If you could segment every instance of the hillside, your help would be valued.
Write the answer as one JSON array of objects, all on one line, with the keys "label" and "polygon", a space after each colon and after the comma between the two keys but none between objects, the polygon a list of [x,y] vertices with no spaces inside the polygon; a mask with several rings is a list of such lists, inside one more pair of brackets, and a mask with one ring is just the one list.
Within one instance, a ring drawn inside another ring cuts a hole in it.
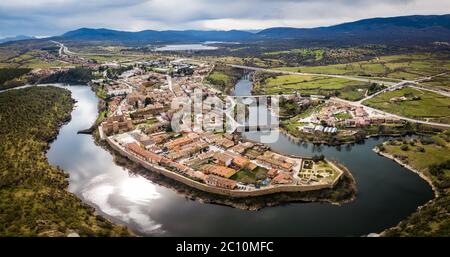
[{"label": "hillside", "polygon": [[275,41],[286,40],[331,42],[344,44],[383,43],[400,44],[406,42],[424,43],[436,41],[450,41],[450,14],[445,15],[422,15],[382,18],[376,18],[366,19],[327,27],[307,28],[268,28],[257,33],[253,33],[246,31],[235,30],[225,31],[216,30],[212,31],[192,30],[179,31],[173,30],[162,31],[150,30],[135,32],[119,31],[107,29],[97,29],[83,28],[67,32],[56,39],[64,40],[107,41],[114,42],[139,44],[154,43],[187,42],[222,41],[228,42],[233,41],[245,42],[264,41]]},{"label": "hillside", "polygon": [[76,233],[82,236],[125,236],[129,234],[124,227],[115,225],[102,217],[95,214],[95,209],[85,204],[73,194],[67,191],[68,182],[66,173],[57,167],[52,166],[48,163],[45,153],[51,140],[57,135],[60,125],[69,118],[73,106],[73,102],[69,91],[60,88],[50,87],[35,87],[5,92],[0,93],[0,142],[0,214],[0,236],[66,236],[71,233]]}]

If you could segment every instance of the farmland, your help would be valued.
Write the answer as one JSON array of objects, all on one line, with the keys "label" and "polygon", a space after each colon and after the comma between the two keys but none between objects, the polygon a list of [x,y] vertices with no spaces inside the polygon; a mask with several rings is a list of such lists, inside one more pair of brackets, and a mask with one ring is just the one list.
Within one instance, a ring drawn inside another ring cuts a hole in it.
[{"label": "farmland", "polygon": [[286,94],[298,92],[302,94],[314,94],[330,96],[337,96],[347,100],[351,100],[353,101],[361,99],[365,96],[370,84],[368,83],[340,78],[334,78],[315,76],[289,75],[283,75],[279,76],[272,76],[267,78],[263,78],[255,88],[255,91],[267,94]]},{"label": "farmland", "polygon": [[450,124],[450,98],[431,92],[409,88],[405,88],[398,90],[384,93],[366,101],[363,103],[371,107],[399,115],[417,119],[445,123]]},{"label": "farmland", "polygon": [[405,79],[410,80],[421,77],[438,74],[450,70],[450,62],[448,62],[449,57],[448,54],[421,53],[421,54],[396,55],[390,56],[384,56],[365,61],[355,62],[344,64],[317,66],[281,67],[277,69],[298,72],[305,72],[329,74],[349,75],[375,77],[384,77],[392,80]]}]

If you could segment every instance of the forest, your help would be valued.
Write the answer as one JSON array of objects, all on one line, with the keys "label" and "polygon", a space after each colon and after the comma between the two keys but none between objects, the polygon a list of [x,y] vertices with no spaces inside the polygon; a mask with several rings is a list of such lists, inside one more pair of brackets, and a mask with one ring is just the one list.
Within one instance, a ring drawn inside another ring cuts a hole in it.
[{"label": "forest", "polygon": [[76,233],[81,236],[126,236],[130,234],[126,228],[116,225],[96,214],[94,208],[84,203],[73,194],[67,191],[68,181],[68,174],[58,167],[51,166],[48,162],[45,153],[49,146],[49,142],[55,138],[61,125],[70,119],[70,115],[74,104],[70,91],[60,88],[48,86],[49,87],[32,87],[4,92],[0,94],[0,143],[0,196],[0,236],[11,236],[15,235],[30,236],[66,236],[71,233]]}]

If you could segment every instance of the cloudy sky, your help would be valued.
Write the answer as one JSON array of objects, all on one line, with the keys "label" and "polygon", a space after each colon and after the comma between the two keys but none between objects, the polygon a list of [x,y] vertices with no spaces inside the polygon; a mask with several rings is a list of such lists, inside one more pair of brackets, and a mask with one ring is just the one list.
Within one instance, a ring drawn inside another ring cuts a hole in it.
[{"label": "cloudy sky", "polygon": [[20,34],[39,36],[59,35],[67,31],[83,27],[116,29],[134,31],[149,29],[161,30],[170,29],[259,29],[277,26],[310,27],[329,25],[366,18],[421,14],[445,14],[450,13],[450,1],[446,0],[301,0],[96,0],[1,0],[0,5],[0,37],[12,36]]}]

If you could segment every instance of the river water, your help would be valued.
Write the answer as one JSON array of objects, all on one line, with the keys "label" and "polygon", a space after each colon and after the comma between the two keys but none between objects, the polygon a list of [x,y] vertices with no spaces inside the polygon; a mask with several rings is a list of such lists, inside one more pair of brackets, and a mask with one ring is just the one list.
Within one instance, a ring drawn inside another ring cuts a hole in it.
[{"label": "river water", "polygon": [[[281,135],[276,143],[270,145],[275,149],[289,154],[310,155],[321,153],[331,159],[337,159],[348,167],[357,181],[358,195],[354,202],[340,206],[322,203],[292,203],[274,207],[265,208],[259,211],[247,211],[224,206],[202,203],[188,199],[172,190],[158,185],[115,164],[110,153],[95,144],[92,136],[77,134],[78,130],[88,128],[96,120],[98,100],[88,86],[68,86],[73,98],[78,101],[72,115],[72,120],[62,127],[56,140],[52,143],[47,155],[51,164],[58,165],[70,174],[69,183],[69,190],[96,208],[99,212],[115,222],[126,225],[139,235],[182,236],[358,236],[381,231],[396,224],[434,196],[428,184],[413,173],[390,160],[379,156],[372,151],[373,147],[385,139],[369,139],[364,143],[340,148],[307,144],[297,145]],[[244,135],[255,140],[261,135],[255,132]],[[243,79],[237,87],[244,86],[248,91],[249,81]]]}]

